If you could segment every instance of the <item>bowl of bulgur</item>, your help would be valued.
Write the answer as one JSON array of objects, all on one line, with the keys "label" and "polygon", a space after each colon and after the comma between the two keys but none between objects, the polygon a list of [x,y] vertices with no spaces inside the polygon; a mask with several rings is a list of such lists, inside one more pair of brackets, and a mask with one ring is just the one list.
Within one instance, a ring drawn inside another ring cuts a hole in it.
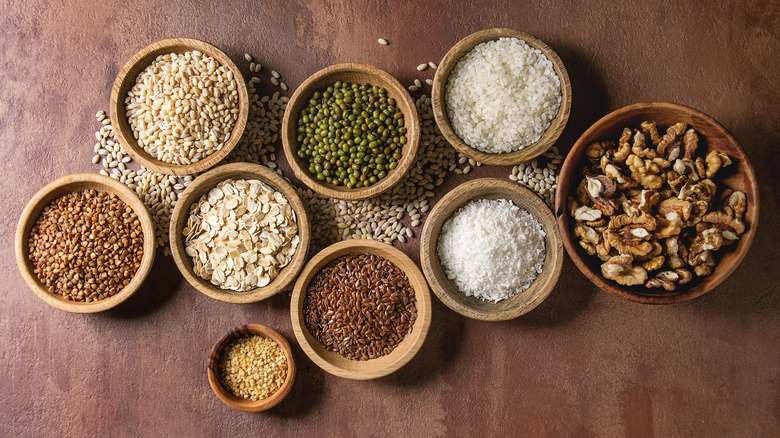
[{"label": "bowl of bulgur", "polygon": [[110,120],[117,138],[125,151],[145,168],[169,175],[189,175],[205,171],[223,160],[239,142],[245,130],[249,106],[248,91],[240,70],[226,54],[211,44],[191,38],[168,38],[151,43],[134,54],[122,67],[113,85],[110,100]]},{"label": "bowl of bulgur", "polygon": [[291,347],[283,335],[268,327],[258,324],[247,324],[232,329],[219,340],[210,353],[207,366],[209,384],[218,398],[233,409],[248,412],[259,412],[272,408],[282,401],[291,390],[295,378],[296,368]]}]

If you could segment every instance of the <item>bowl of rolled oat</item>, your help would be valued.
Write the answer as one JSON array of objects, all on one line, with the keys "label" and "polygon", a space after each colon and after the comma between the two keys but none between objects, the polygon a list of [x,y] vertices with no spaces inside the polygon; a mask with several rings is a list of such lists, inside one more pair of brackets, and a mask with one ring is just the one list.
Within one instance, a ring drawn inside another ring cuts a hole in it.
[{"label": "bowl of rolled oat", "polygon": [[170,225],[171,250],[177,266],[187,281],[198,290],[211,298],[232,303],[246,303],[260,301],[281,291],[293,281],[304,265],[310,242],[310,223],[303,204],[294,186],[266,166],[246,163],[234,163],[221,166],[201,175],[181,194],[172,214]]},{"label": "bowl of rolled oat", "polygon": [[248,117],[249,102],[247,88],[239,69],[225,53],[210,44],[192,38],[169,38],[154,42],[138,51],[124,64],[113,85],[110,100],[110,119],[117,138],[125,151],[144,167],[160,173],[183,176],[202,172],[216,165],[230,153],[242,137]]},{"label": "bowl of rolled oat", "polygon": [[210,386],[219,399],[233,409],[248,412],[260,412],[274,407],[288,395],[292,387],[296,372],[296,368],[290,344],[280,333],[268,327],[258,324],[247,324],[232,329],[220,339],[212,349],[207,364],[207,373]]},{"label": "bowl of rolled oat", "polygon": [[663,304],[690,300],[715,288],[734,271],[745,256],[754,238],[758,220],[759,200],[755,174],[746,154],[733,136],[720,124],[704,113],[682,105],[664,102],[651,102],[631,105],[612,112],[591,126],[574,145],[562,167],[556,199],[555,211],[566,250],[580,270],[599,287],[618,296],[642,303]]}]

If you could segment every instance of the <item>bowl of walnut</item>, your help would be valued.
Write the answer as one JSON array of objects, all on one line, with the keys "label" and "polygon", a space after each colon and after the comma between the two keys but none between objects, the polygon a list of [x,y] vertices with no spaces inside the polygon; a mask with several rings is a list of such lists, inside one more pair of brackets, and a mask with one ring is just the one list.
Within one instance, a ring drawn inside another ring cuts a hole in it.
[{"label": "bowl of walnut", "polygon": [[556,215],[566,250],[579,269],[599,287],[615,295],[641,303],[660,304],[681,302],[695,298],[715,288],[733,272],[745,256],[755,235],[759,209],[758,191],[753,168],[739,144],[727,130],[712,118],[692,108],[667,102],[651,102],[631,105],[612,112],[594,124],[579,138],[566,158],[561,171],[555,206]]}]

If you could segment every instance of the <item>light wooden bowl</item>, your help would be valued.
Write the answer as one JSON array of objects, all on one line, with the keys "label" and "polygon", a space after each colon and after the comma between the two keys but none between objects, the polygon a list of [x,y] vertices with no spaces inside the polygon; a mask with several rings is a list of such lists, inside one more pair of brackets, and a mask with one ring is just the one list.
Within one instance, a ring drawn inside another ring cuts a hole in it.
[{"label": "light wooden bowl", "polygon": [[[420,138],[420,122],[414,101],[401,84],[391,75],[376,67],[357,63],[345,63],[331,66],[317,72],[311,76],[299,86],[289,101],[282,123],[282,135],[284,153],[295,175],[308,187],[316,192],[328,197],[345,200],[361,200],[376,196],[390,189],[404,178],[416,159]],[[386,176],[371,186],[351,189],[318,180],[308,172],[308,165],[297,156],[297,123],[300,112],[306,105],[314,92],[332,85],[337,81],[361,84],[367,83],[385,88],[389,96],[396,100],[397,107],[403,112],[407,142],[402,148],[402,156],[396,168],[388,172]]]},{"label": "light wooden bowl", "polygon": [[[202,172],[214,166],[226,157],[238,143],[244,132],[248,117],[249,103],[247,88],[240,70],[227,55],[217,48],[205,42],[189,38],[168,38],[151,43],[133,55],[122,67],[112,87],[110,99],[110,117],[115,135],[126,152],[136,161],[146,168],[163,174],[184,176]],[[168,53],[181,53],[197,50],[212,57],[232,72],[237,85],[238,94],[239,116],[228,140],[221,149],[195,163],[187,165],[177,165],[162,161],[151,155],[138,145],[125,113],[125,98],[136,82],[137,76],[159,56]]]},{"label": "light wooden bowl", "polygon": [[[417,266],[408,256],[398,249],[390,245],[372,240],[357,239],[339,242],[326,248],[313,257],[306,266],[295,284],[291,302],[291,316],[294,333],[303,350],[312,361],[324,370],[339,377],[356,380],[368,380],[385,376],[397,370],[411,360],[421,347],[427,335],[431,319],[431,299],[425,278]],[[348,359],[334,352],[325,349],[310,333],[304,321],[303,305],[307,287],[312,278],[329,262],[345,254],[366,253],[378,255],[388,260],[401,269],[406,274],[415,293],[417,312],[417,317],[412,330],[391,353],[381,357],[364,361]]]},{"label": "light wooden bowl", "polygon": [[[290,344],[280,333],[268,327],[258,324],[249,324],[234,328],[224,335],[212,349],[208,358],[207,369],[208,380],[212,389],[219,399],[233,409],[246,412],[258,412],[267,410],[279,404],[289,393],[293,385],[296,373],[296,367]],[[278,391],[267,398],[255,401],[236,396],[226,389],[221,383],[219,365],[226,347],[234,340],[252,335],[258,335],[274,341],[283,349],[288,365],[288,371],[286,379]]]},{"label": "light wooden bowl", "polygon": [[[212,298],[229,303],[250,303],[265,299],[281,291],[295,279],[305,262],[311,238],[311,227],[305,208],[295,188],[283,178],[265,166],[247,163],[232,163],[215,168],[197,177],[189,187],[181,194],[172,214],[169,234],[172,255],[177,266],[187,281],[200,292]],[[191,256],[186,255],[184,237],[181,232],[188,222],[191,205],[198,202],[200,198],[219,183],[229,178],[237,179],[258,179],[283,194],[295,212],[300,240],[299,244],[292,259],[267,286],[256,288],[243,292],[222,289],[194,273]]]},{"label": "light wooden bowl", "polygon": [[[505,28],[494,28],[480,31],[465,37],[450,49],[440,63],[435,75],[432,95],[434,116],[441,133],[454,148],[464,155],[479,162],[490,165],[513,165],[530,160],[544,153],[555,143],[563,130],[569,118],[571,105],[571,85],[567,71],[559,56],[545,43],[532,35],[518,30]],[[446,89],[450,74],[462,57],[481,43],[498,39],[503,37],[509,37],[523,40],[530,46],[539,50],[552,62],[554,69],[560,80],[562,99],[558,113],[539,140],[518,151],[506,153],[487,153],[474,148],[465,143],[454,131],[447,113],[446,97]]]},{"label": "light wooden bowl", "polygon": [[[16,261],[25,282],[36,295],[48,304],[58,309],[74,313],[91,313],[100,312],[114,307],[126,300],[137,291],[150,272],[155,256],[156,244],[154,226],[151,216],[143,203],[134,192],[120,182],[98,174],[84,173],[64,176],[48,184],[36,193],[24,209],[17,226],[15,240]],[[92,189],[115,195],[134,210],[140,221],[143,235],[143,256],[138,270],[128,285],[115,295],[102,300],[91,302],[75,302],[48,291],[35,274],[29,256],[28,240],[32,228],[46,206],[56,199],[69,193]]]},{"label": "light wooden bowl", "polygon": [[[432,289],[442,302],[454,311],[470,318],[488,321],[498,321],[512,319],[527,313],[540,304],[549,294],[556,284],[561,274],[563,259],[563,245],[552,212],[535,193],[509,180],[492,178],[482,178],[469,181],[458,186],[446,195],[435,205],[426,221],[422,232],[420,246],[420,258],[424,273]],[[465,295],[446,274],[441,264],[437,251],[439,236],[443,225],[456,211],[470,202],[479,199],[507,199],[528,212],[540,222],[545,233],[545,259],[542,271],[527,289],[510,298],[496,303]]]},{"label": "light wooden bowl", "polygon": [[[617,110],[603,117],[582,134],[566,157],[559,176],[555,207],[557,219],[566,250],[581,272],[600,288],[620,297],[641,303],[656,304],[665,304],[681,302],[693,299],[713,289],[723,281],[734,271],[745,256],[754,238],[758,222],[759,210],[759,195],[754,171],[746,155],[737,141],[724,127],[707,115],[690,107],[666,102],[650,102],[633,104]],[[588,256],[573,238],[573,222],[566,206],[567,198],[579,182],[586,159],[585,152],[588,145],[596,140],[609,139],[618,140],[624,127],[638,127],[642,121],[655,121],[661,129],[678,122],[685,122],[699,133],[699,148],[708,152],[714,149],[726,153],[735,162],[721,172],[729,177],[719,180],[718,187],[726,186],[746,193],[747,209],[744,215],[744,222],[747,228],[735,249],[718,251],[715,257],[720,260],[710,276],[699,278],[695,276],[691,282],[672,291],[647,289],[643,286],[626,287],[602,277],[600,267],[603,262],[595,256]]]}]

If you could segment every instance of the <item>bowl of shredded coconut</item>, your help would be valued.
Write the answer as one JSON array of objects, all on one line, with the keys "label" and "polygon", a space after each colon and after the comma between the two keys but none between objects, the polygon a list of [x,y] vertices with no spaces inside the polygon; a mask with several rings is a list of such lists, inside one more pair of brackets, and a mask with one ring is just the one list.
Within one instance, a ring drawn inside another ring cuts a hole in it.
[{"label": "bowl of shredded coconut", "polygon": [[486,29],[466,37],[450,49],[437,69],[432,93],[435,119],[443,135],[453,147],[466,156],[482,163],[494,165],[512,165],[529,160],[545,152],[557,140],[568,120],[571,102],[571,87],[566,69],[557,54],[541,40],[522,31],[511,29]]},{"label": "bowl of shredded coconut", "polygon": [[446,195],[436,204],[425,224],[421,238],[420,258],[424,273],[433,291],[445,305],[465,316],[482,320],[505,320],[515,318],[532,310],[548,296],[560,276],[563,258],[563,245],[553,214],[540,198],[531,191],[508,180],[482,177],[462,184]]}]

